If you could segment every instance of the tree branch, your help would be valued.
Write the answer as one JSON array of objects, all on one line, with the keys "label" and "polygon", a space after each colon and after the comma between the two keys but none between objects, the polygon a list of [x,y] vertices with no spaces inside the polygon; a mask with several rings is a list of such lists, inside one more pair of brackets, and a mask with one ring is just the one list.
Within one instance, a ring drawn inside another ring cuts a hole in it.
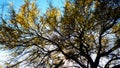
[{"label": "tree branch", "polygon": [[105,66],[104,68],[109,68],[108,65],[109,67],[109,63],[113,62],[112,61],[120,59],[120,57],[115,57],[117,58],[114,58],[108,61]]}]

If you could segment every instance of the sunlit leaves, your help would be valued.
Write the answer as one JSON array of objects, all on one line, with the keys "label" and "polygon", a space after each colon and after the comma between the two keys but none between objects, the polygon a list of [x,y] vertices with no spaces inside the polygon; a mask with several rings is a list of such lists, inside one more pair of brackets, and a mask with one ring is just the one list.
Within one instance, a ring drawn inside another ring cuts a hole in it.
[{"label": "sunlit leaves", "polygon": [[20,9],[20,12],[17,14],[16,19],[20,25],[24,27],[24,28],[35,27],[35,23],[39,13],[39,11],[36,6],[35,3],[35,2],[30,3],[28,0]]},{"label": "sunlit leaves", "polygon": [[48,9],[46,15],[47,13],[48,17],[56,17],[59,16],[57,17],[61,16],[60,10],[56,8],[51,8],[53,9]]},{"label": "sunlit leaves", "polygon": [[[58,65],[63,63],[65,62],[62,60],[71,60],[76,63],[80,64],[81,63],[85,66],[89,68],[97,68],[98,65],[99,67],[99,61],[101,56],[108,56],[114,49],[118,49],[117,48],[113,46],[116,44],[110,42],[110,41],[114,42],[114,39],[110,40],[109,38],[113,37],[115,38],[120,35],[120,26],[118,22],[117,23],[117,19],[119,16],[119,8],[116,8],[110,7],[103,2],[91,0],[66,0],[65,5],[64,3],[63,11],[61,11],[61,8],[58,8],[51,6],[46,10],[45,14],[40,15],[39,13],[39,9],[37,8],[36,1],[24,0],[25,3],[21,6],[18,12],[19,13],[13,13],[16,15],[12,15],[10,20],[8,22],[3,19],[2,18],[3,25],[1,25],[0,32],[0,43],[10,47],[8,48],[14,48],[18,46],[22,46],[23,47],[27,50],[31,49],[31,54],[29,58],[30,63],[36,64],[36,66],[48,66],[54,67]],[[91,55],[93,54],[97,55],[96,59],[92,58]],[[98,63],[96,67],[94,67],[94,66],[96,62]],[[110,48],[112,44],[113,48]],[[8,24],[12,24],[10,25],[8,27]],[[111,50],[106,50],[109,48]],[[108,33],[110,37],[108,37]],[[16,54],[14,53],[14,55],[18,55]]]},{"label": "sunlit leaves", "polygon": [[[2,30],[0,32],[1,41],[0,42],[1,43],[5,45],[7,45],[7,47],[11,48],[16,47],[18,40],[21,35],[22,34],[18,31],[7,27],[6,27],[2,28]],[[9,45],[7,44],[8,42],[9,44]],[[10,42],[11,43],[9,43],[9,42]]]},{"label": "sunlit leaves", "polygon": [[120,23],[119,23],[112,28],[112,32],[118,34],[116,35],[120,36]]},{"label": "sunlit leaves", "polygon": [[71,9],[73,5],[71,5],[73,4],[69,2],[71,1],[66,1],[65,6],[65,8],[70,9]]}]

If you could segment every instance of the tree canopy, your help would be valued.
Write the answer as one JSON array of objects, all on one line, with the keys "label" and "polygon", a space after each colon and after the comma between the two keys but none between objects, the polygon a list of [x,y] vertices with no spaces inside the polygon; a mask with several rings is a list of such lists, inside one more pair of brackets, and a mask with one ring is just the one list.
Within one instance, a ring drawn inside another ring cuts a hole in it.
[{"label": "tree canopy", "polygon": [[[16,12],[13,7],[14,6],[10,6],[9,15],[10,13],[10,19],[8,20],[4,19],[6,18],[1,17],[0,33],[0,45],[5,46],[4,49],[13,49],[14,51],[11,55],[15,57],[10,61],[14,61],[13,59],[15,59],[19,60],[22,56],[25,56],[24,58],[26,58],[20,61],[16,62],[13,63],[15,64],[7,63],[7,66],[12,68],[18,66],[22,63],[26,65],[30,65],[31,67],[42,68],[52,68],[67,67],[88,68],[96,68],[98,67],[103,68],[116,67],[120,66],[120,1],[118,0],[66,0],[63,8],[64,10],[62,11],[58,8],[50,4],[49,8],[47,9],[45,14],[41,14],[36,3],[36,1],[24,0],[24,4],[19,8],[19,12]],[[68,63],[68,65],[65,65],[66,61],[71,63],[73,64],[71,67]],[[106,59],[108,60],[102,65],[102,60],[103,62],[105,58]],[[26,53],[29,56],[26,56],[25,57]]]}]

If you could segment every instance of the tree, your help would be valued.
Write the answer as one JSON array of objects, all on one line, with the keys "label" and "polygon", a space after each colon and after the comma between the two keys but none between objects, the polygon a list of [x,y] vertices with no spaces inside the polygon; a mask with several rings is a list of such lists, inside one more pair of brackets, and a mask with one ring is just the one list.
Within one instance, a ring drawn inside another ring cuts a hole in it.
[{"label": "tree", "polygon": [[[16,66],[25,61],[28,64],[32,65],[32,66],[37,68],[42,67],[53,68],[64,67],[66,61],[72,62],[73,64],[74,65],[70,67],[87,68],[95,68],[99,67],[103,68],[104,67],[106,68],[119,66],[120,60],[120,19],[120,4],[119,0],[113,1],[115,0],[66,0],[64,7],[64,12],[60,11],[60,9],[55,7],[51,5],[50,6],[46,11],[46,13],[42,15],[40,15],[39,10],[36,5],[36,1],[34,1],[24,0],[25,4],[20,7],[20,10],[17,14],[14,9],[11,7],[10,13],[11,15],[9,21],[6,21],[2,16],[1,19],[2,23],[0,26],[0,43],[5,46],[6,49],[14,49],[15,51],[13,54],[14,57],[21,56],[28,54],[23,60],[15,63],[16,64],[10,65],[9,63],[8,67],[12,67]],[[108,61],[104,63],[104,65],[101,64],[101,61],[104,61],[104,59],[107,59]],[[103,60],[101,59],[104,58]]]}]

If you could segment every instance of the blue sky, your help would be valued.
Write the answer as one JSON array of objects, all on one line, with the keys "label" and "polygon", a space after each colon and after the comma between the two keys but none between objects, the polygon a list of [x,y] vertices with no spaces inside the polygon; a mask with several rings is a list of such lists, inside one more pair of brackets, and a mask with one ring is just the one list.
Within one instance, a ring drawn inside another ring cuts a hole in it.
[{"label": "blue sky", "polygon": [[[2,16],[4,19],[8,20],[9,18],[9,12],[8,14],[9,10],[9,6],[12,2],[14,6],[14,10],[17,12],[18,12],[20,7],[24,4],[24,0],[0,0],[0,14],[2,13]],[[47,8],[49,7],[48,2],[51,1],[54,7],[60,8],[61,12],[63,9],[63,5],[64,7],[65,0],[37,0],[37,5],[40,10],[42,16],[44,12],[45,13]],[[1,12],[2,10],[2,6],[4,3],[4,12]],[[33,1],[35,0],[30,0]],[[0,24],[1,24],[1,23],[0,22]],[[0,16],[1,16],[1,15],[0,15]]]},{"label": "blue sky", "polygon": [[[37,4],[42,13],[45,13],[45,11],[48,7],[48,2],[51,1],[52,2],[54,7],[58,7],[58,8],[62,9],[63,5],[65,1],[66,0],[37,0]],[[9,11],[7,10],[10,3],[13,3],[14,5],[14,9],[17,10],[19,9],[22,4],[24,4],[24,0],[0,0],[1,1],[0,4],[1,5],[4,3],[4,8],[5,8],[4,12],[5,12]],[[32,1],[33,0],[31,0],[31,1]],[[0,11],[1,13],[1,10]],[[0,8],[1,9],[1,7]]]},{"label": "blue sky", "polygon": [[[14,9],[17,13],[18,12],[20,7],[24,4],[24,0],[0,0],[1,2],[0,3],[0,15],[2,13],[4,19],[8,20],[9,18],[8,14],[9,16],[8,10],[9,12],[9,7],[10,3],[13,3],[14,7]],[[60,8],[61,12],[63,9],[63,5],[64,7],[65,0],[37,0],[37,5],[41,12],[41,14],[42,16],[44,12],[45,13],[47,8],[49,7],[48,2],[51,1],[54,7]],[[1,12],[2,10],[2,6],[4,3],[4,12]],[[33,1],[35,0],[30,0]]]},{"label": "blue sky", "polygon": [[[8,8],[9,4],[12,3],[14,4],[14,9],[17,10],[19,9],[22,4],[24,4],[24,1],[23,3],[24,0],[0,0],[0,14],[2,10],[1,11],[2,7],[2,6],[4,2],[4,13],[3,11],[4,14],[3,15],[6,15],[9,9]],[[48,7],[48,1],[50,0],[37,0],[37,4],[39,9],[40,9],[42,13],[45,13],[45,11]],[[0,58],[0,65],[3,64],[4,66],[3,62],[7,60],[6,59],[8,59],[8,57],[6,58],[6,56],[10,56],[9,55],[8,51],[9,53],[9,51],[4,50],[0,50],[0,55],[1,53]],[[63,5],[65,1],[66,0],[52,0],[53,6],[56,7],[60,8],[62,10]],[[0,46],[2,46],[1,44]],[[7,16],[5,16],[5,17],[6,17]]]}]

